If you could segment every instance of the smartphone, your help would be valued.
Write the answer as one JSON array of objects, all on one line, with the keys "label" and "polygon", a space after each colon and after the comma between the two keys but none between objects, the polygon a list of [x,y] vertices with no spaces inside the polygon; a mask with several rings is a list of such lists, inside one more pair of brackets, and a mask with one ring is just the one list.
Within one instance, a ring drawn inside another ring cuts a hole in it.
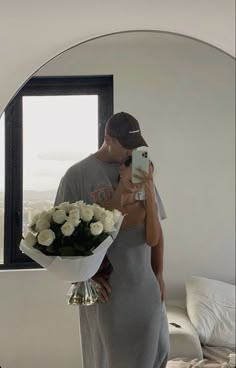
[{"label": "smartphone", "polygon": [[148,153],[146,150],[142,150],[134,149],[132,153],[132,182],[135,183],[139,183],[142,181],[134,177],[135,173],[137,175],[141,174],[137,170],[138,168],[142,169],[145,173],[148,173],[149,171],[149,162]]}]

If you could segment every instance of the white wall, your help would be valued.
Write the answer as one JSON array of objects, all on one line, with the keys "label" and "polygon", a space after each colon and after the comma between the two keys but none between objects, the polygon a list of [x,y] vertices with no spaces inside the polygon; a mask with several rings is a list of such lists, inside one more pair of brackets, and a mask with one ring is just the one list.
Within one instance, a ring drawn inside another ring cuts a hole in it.
[{"label": "white wall", "polygon": [[143,29],[169,31],[194,37],[214,45],[235,56],[235,0],[224,0],[150,0],[146,2],[142,0],[122,0],[118,1],[104,0],[97,1],[91,0],[69,0],[65,1],[51,0],[31,1],[27,0],[15,1],[17,0],[7,1],[0,0],[0,43],[1,47],[0,70],[0,113],[2,112],[9,100],[21,85],[43,64],[59,53],[76,44],[93,37],[119,31]]},{"label": "white wall", "polygon": [[112,36],[84,44],[67,52],[45,66],[37,75],[83,75],[114,74],[114,112],[125,110],[135,115],[139,120],[143,129],[143,133],[150,145],[150,151],[156,167],[156,179],[169,217],[163,224],[166,245],[165,262],[165,274],[168,297],[174,298],[184,294],[184,281],[186,277],[195,274],[230,282],[234,282],[235,268],[234,262],[235,184],[235,82],[234,59],[212,47],[190,39],[166,34],[150,33],[132,33]]},{"label": "white wall", "polygon": [[67,305],[67,300],[66,295],[69,289],[70,285],[59,281],[53,276],[49,275],[47,270],[35,270],[33,271],[22,271],[0,272],[0,367],[5,368],[64,368],[68,366],[72,368],[82,368],[81,357],[81,345],[79,331],[79,320],[77,307]]},{"label": "white wall", "polygon": [[[137,41],[133,43],[128,42],[124,52],[122,44],[124,40],[114,47],[109,39],[96,41],[97,47],[91,43],[70,51],[44,69],[41,74],[76,74],[114,74],[114,89],[115,111],[125,110],[131,112],[140,120],[144,135],[150,144],[152,156],[154,160],[159,189],[169,218],[163,223],[165,238],[165,275],[168,299],[184,296],[184,281],[188,275],[196,274],[233,282],[234,278],[234,184],[235,180],[234,137],[234,71],[233,58],[203,44],[182,38],[170,38],[162,37],[152,37],[151,47],[142,47],[140,52]],[[77,325],[77,310],[65,304],[66,285],[57,281],[45,271],[9,271],[0,273],[0,290],[1,294],[0,313],[0,365],[5,368],[38,368],[43,366],[63,368],[69,363],[70,367],[80,368],[80,344]],[[38,344],[42,341],[42,354],[38,355]]]}]

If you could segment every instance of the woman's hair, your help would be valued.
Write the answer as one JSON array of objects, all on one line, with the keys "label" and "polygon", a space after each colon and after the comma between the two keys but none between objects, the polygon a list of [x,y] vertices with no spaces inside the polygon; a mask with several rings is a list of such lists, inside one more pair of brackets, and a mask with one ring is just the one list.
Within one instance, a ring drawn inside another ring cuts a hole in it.
[{"label": "woman's hair", "polygon": [[[129,167],[132,163],[132,156],[130,156],[124,161],[124,165],[127,167]],[[150,163],[152,167],[152,168],[154,172],[154,166],[152,161],[150,159]]]},{"label": "woman's hair", "polygon": [[[124,161],[123,165],[124,163],[125,167],[129,167],[131,165],[132,161],[132,156],[130,156]],[[120,173],[118,176],[118,183],[120,180]]]},{"label": "woman's hair", "polygon": [[130,156],[124,161],[124,165],[127,167],[129,167],[131,165],[132,161],[132,156]]}]

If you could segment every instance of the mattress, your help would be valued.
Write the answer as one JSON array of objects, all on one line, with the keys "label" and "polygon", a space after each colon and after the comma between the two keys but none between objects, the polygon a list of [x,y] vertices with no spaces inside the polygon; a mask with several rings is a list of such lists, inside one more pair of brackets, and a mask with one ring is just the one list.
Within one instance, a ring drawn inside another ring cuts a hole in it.
[{"label": "mattress", "polygon": [[200,341],[198,335],[187,314],[186,309],[176,306],[167,305],[166,307],[168,320],[169,324],[170,346],[170,354],[169,359],[178,358],[184,357],[190,359],[203,359],[203,355],[201,346]]}]

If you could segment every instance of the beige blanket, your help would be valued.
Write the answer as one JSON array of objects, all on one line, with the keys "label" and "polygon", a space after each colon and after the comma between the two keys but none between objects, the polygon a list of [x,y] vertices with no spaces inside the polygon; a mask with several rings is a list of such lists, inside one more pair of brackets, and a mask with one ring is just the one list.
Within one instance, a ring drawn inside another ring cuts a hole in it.
[{"label": "beige blanket", "polygon": [[190,361],[188,359],[182,358],[178,358],[168,361],[167,368],[228,368],[230,367],[229,362],[229,354],[233,353],[231,350],[224,348],[207,347],[203,347],[203,352],[204,358],[203,360],[195,359],[194,359]]}]

